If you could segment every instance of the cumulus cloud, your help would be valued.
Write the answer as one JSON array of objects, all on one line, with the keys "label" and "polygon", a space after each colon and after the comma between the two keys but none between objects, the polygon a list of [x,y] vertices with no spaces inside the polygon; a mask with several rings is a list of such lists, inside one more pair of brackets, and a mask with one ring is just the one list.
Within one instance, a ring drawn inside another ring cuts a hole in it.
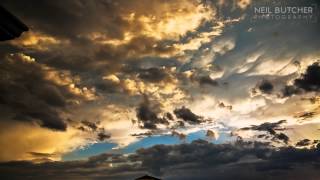
[{"label": "cumulus cloud", "polygon": [[0,72],[2,75],[0,79],[0,84],[1,88],[0,97],[1,106],[4,111],[2,111],[2,119],[8,119],[29,122],[34,122],[44,127],[56,130],[64,131],[67,127],[65,120],[61,115],[61,112],[65,111],[68,104],[75,103],[86,99],[86,95],[81,89],[72,86],[73,82],[72,77],[68,77],[68,75],[43,65],[39,64],[31,57],[23,54],[13,54],[2,58]]},{"label": "cumulus cloud", "polygon": [[183,106],[183,107],[175,109],[174,112],[174,113],[176,116],[176,117],[181,119],[185,121],[186,122],[193,124],[197,124],[201,122],[203,118],[204,117],[199,116],[195,114],[189,109]]},{"label": "cumulus cloud", "polygon": [[214,86],[218,86],[218,82],[212,79],[211,77],[207,76],[203,76],[199,78],[199,81],[200,85],[207,85]]},{"label": "cumulus cloud", "polygon": [[286,96],[290,96],[294,94],[299,94],[303,92],[318,92],[320,83],[318,78],[320,74],[320,67],[318,63],[317,62],[310,65],[308,66],[304,74],[301,75],[301,77],[294,80],[294,84],[291,86],[286,86],[283,90],[283,95]]},{"label": "cumulus cloud", "polygon": [[[289,138],[288,136],[283,133],[279,133],[276,131],[282,131],[286,129],[281,127],[282,124],[286,123],[286,120],[280,120],[280,121],[272,123],[269,122],[263,123],[259,125],[253,125],[250,127],[246,127],[239,129],[242,130],[249,130],[260,131],[264,131],[271,135],[273,137],[270,139],[274,140],[278,140],[282,141],[286,144],[288,144]],[[259,137],[268,138],[267,136],[263,135]]]},{"label": "cumulus cloud", "polygon": [[144,100],[143,101],[137,109],[137,115],[138,121],[142,123],[142,127],[148,129],[155,129],[157,128],[157,124],[169,124],[168,119],[167,121],[165,117],[157,117],[159,116],[158,114],[160,110],[160,107],[156,107],[160,105],[156,104],[152,105],[147,96],[144,96]]},{"label": "cumulus cloud", "polygon": [[151,68],[147,69],[142,69],[138,76],[140,78],[147,81],[154,82],[156,83],[157,82],[164,80],[168,75],[162,70],[158,68]]},{"label": "cumulus cloud", "polygon": [[263,80],[258,86],[259,90],[263,93],[269,94],[273,91],[273,87],[272,83],[266,80]]},{"label": "cumulus cloud", "polygon": [[[5,125],[1,126],[0,146],[9,147],[0,151],[1,161],[18,160],[32,160],[39,162],[50,160],[60,160],[62,155],[77,148],[97,142],[112,142],[122,148],[147,136],[171,134],[185,140],[188,133],[206,129],[206,137],[211,140],[224,135],[212,128],[216,121],[228,131],[243,127],[242,131],[252,131],[256,137],[281,142],[285,146],[292,142],[302,146],[307,143],[296,141],[306,138],[313,140],[317,130],[308,131],[283,129],[284,121],[274,121],[286,118],[289,125],[294,125],[303,119],[316,121],[318,109],[317,101],[319,65],[313,61],[319,57],[319,39],[316,32],[319,28],[317,23],[304,24],[300,22],[282,21],[252,22],[250,13],[252,1],[191,1],[187,0],[165,1],[142,0],[138,2],[124,1],[40,1],[35,5],[25,2],[3,0],[1,3],[30,27],[30,32],[23,34],[21,38],[0,45],[0,54],[4,56],[0,69],[0,94],[1,120],[7,124],[12,123],[14,133],[10,134]],[[54,179],[60,178],[79,179],[78,174],[94,178],[122,179],[146,172],[163,175],[165,179],[180,179],[173,172],[183,172],[183,179],[211,179],[206,175],[212,175],[219,179],[233,179],[237,177],[245,179],[258,179],[262,172],[280,173],[282,179],[296,177],[303,171],[308,171],[311,178],[316,170],[310,163],[305,169],[293,165],[301,163],[300,155],[312,156],[318,153],[318,149],[300,150],[288,147],[276,151],[260,143],[246,143],[215,145],[200,140],[193,143],[170,146],[161,145],[140,150],[132,155],[106,154],[83,161],[42,163],[38,165],[28,162],[3,163],[0,168],[12,168],[29,177],[44,169]],[[253,86],[261,94],[251,94]],[[42,173],[32,179],[43,179]],[[313,158],[305,160],[314,163]],[[28,168],[36,169],[30,173]],[[286,98],[280,97],[280,91]]]},{"label": "cumulus cloud", "polygon": [[310,145],[310,140],[308,139],[304,139],[296,143],[296,146],[305,146]]}]

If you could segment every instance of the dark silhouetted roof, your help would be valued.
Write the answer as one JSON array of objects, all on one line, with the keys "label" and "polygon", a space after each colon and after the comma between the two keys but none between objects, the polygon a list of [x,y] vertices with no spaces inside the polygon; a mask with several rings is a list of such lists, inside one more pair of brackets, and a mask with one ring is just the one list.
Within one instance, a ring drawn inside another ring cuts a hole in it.
[{"label": "dark silhouetted roof", "polygon": [[136,180],[162,180],[151,176],[146,175],[135,179]]},{"label": "dark silhouetted roof", "polygon": [[17,18],[4,8],[1,5],[0,8],[0,41],[10,40],[20,36],[24,31],[28,31],[28,27],[24,24]]}]

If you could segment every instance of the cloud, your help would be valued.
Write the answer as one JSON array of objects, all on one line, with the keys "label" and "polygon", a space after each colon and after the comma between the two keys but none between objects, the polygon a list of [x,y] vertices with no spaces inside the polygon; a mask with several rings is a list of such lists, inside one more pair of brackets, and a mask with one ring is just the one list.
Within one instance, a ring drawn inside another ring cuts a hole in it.
[{"label": "cloud", "polygon": [[150,68],[148,69],[142,69],[140,73],[138,75],[139,78],[144,80],[147,81],[156,83],[157,82],[164,80],[168,76],[162,69],[156,68]]},{"label": "cloud", "polygon": [[[87,160],[59,162],[48,162],[36,164],[27,161],[5,162],[0,164],[1,174],[2,178],[18,179],[27,176],[33,179],[41,179],[45,178],[54,179],[69,178],[67,179],[89,178],[87,179],[96,178],[124,179],[138,177],[144,174],[151,174],[161,178],[172,179],[210,179],[214,178],[225,179],[232,179],[236,177],[239,179],[269,179],[270,176],[274,179],[292,179],[293,177],[302,177],[311,179],[316,176],[319,165],[317,161],[319,154],[319,148],[303,149],[298,149],[291,147],[285,147],[276,149],[265,143],[237,141],[233,144],[214,144],[201,140],[196,140],[189,144],[171,145],[158,145],[148,148],[140,149],[130,155],[113,154],[107,153],[91,157]],[[179,172],[179,176],[175,173]]]},{"label": "cloud", "polygon": [[59,39],[52,36],[43,34],[44,33],[30,31],[25,33],[19,38],[9,42],[10,44],[23,48],[35,50],[40,51],[52,51],[52,49],[57,49],[60,47],[58,46],[67,45],[67,43],[70,43],[67,40]]},{"label": "cloud", "polygon": [[[88,143],[88,140],[86,140],[84,134],[75,129],[71,127],[64,131],[53,131],[46,128],[42,128],[37,125],[32,124],[18,121],[14,122],[15,121],[1,121],[0,145],[7,148],[2,148],[0,151],[0,161],[25,160],[36,160],[45,158],[48,160],[61,160],[61,156],[65,153],[69,152],[84,145]],[[39,156],[42,154],[43,156]],[[49,156],[45,156],[46,154]]]},{"label": "cloud", "polygon": [[218,86],[218,82],[214,80],[209,76],[203,76],[199,78],[199,84],[202,85],[203,85]]},{"label": "cloud", "polygon": [[309,143],[311,143],[309,139],[304,139],[296,143],[296,146],[299,146],[297,147],[302,146],[307,146],[311,144]]},{"label": "cloud", "polygon": [[74,83],[71,77],[59,71],[37,63],[34,59],[29,56],[22,54],[12,54],[2,58],[0,72],[2,75],[0,79],[0,86],[3,87],[0,91],[0,105],[4,111],[2,111],[2,118],[8,120],[14,120],[28,122],[34,122],[44,127],[54,130],[66,131],[67,126],[65,120],[61,115],[63,111],[66,111],[67,106],[76,102],[85,101],[87,94],[77,87],[69,87]]},{"label": "cloud", "polygon": [[258,89],[263,93],[269,94],[273,91],[273,87],[272,83],[266,80],[264,80],[258,85]]},{"label": "cloud", "polygon": [[180,141],[181,140],[185,140],[186,138],[186,134],[180,133],[176,131],[172,131],[171,135],[174,136],[178,137]]},{"label": "cloud", "polygon": [[[96,129],[97,131],[98,126],[94,123],[89,121],[83,120],[85,121],[81,121],[82,124],[91,130],[95,131]],[[81,127],[83,128],[82,125]]]},{"label": "cloud", "polygon": [[174,115],[175,113],[176,117],[181,119],[191,124],[197,124],[201,122],[203,118],[202,117],[195,114],[189,109],[183,106],[180,108],[178,108],[174,110]]},{"label": "cloud", "polygon": [[[307,118],[316,121],[316,113],[313,118],[307,114],[299,117],[302,108],[304,112],[316,112],[317,103],[311,104],[291,95],[295,94],[310,98],[307,94],[318,91],[316,78],[318,65],[313,65],[299,78],[299,72],[319,57],[319,39],[315,32],[319,29],[317,23],[304,24],[299,22],[281,21],[252,22],[250,17],[251,1],[191,1],[187,0],[165,1],[142,0],[138,2],[122,1],[46,1],[36,2],[37,6],[31,6],[29,2],[7,1],[0,2],[30,26],[30,31],[17,40],[1,44],[0,54],[21,53],[1,63],[0,87],[1,120],[9,124],[17,122],[34,126],[38,133],[31,137],[32,131],[28,130],[24,136],[20,134],[12,134],[11,142],[18,138],[17,147],[3,139],[4,148],[9,143],[10,148],[2,150],[4,160],[45,158],[60,159],[61,155],[83,145],[101,141],[116,143],[120,148],[138,140],[135,135],[142,137],[168,133],[175,131],[174,135],[181,137],[194,130],[207,130],[216,124],[203,118],[213,118],[227,129],[237,128],[262,123],[248,128],[261,137],[286,143],[293,142],[292,137],[302,140],[307,132],[287,135],[287,130],[281,130],[282,123],[269,123],[279,119],[287,119],[289,124],[296,124],[296,118]],[[173,150],[165,146],[159,146],[160,153],[173,155],[183,149],[198,147],[191,152],[202,154],[197,158],[221,162],[242,163],[262,160],[249,153],[241,159],[237,159],[238,152],[230,151],[226,155],[221,151],[225,158],[212,157],[210,153],[200,149],[210,146],[198,141],[194,146],[185,145]],[[131,174],[138,174],[149,167],[133,166],[129,162],[126,166],[119,166],[122,172],[120,179]],[[273,165],[269,167],[245,166],[250,170],[240,169],[244,172],[254,172],[258,169],[269,170],[275,167],[286,170],[287,166]],[[193,163],[175,156],[166,166],[178,161],[177,171],[182,166],[192,167]],[[111,161],[104,162],[93,159],[86,165],[107,168],[113,167]],[[107,158],[128,163],[125,156],[105,155],[102,159]],[[205,170],[219,177],[225,177],[215,166]],[[204,180],[207,173],[189,168],[190,174],[199,175]],[[277,96],[284,84],[287,84],[284,99]],[[232,178],[234,165],[226,166],[222,164]],[[249,91],[255,86],[262,93],[254,96]],[[71,166],[83,168],[75,162],[69,162]],[[55,162],[47,166],[65,166]],[[57,140],[53,140],[54,135],[63,133]],[[133,161],[134,165],[144,162],[140,156],[140,161]],[[69,174],[67,179],[74,178],[76,174]],[[109,179],[115,179],[117,175],[110,174]],[[211,131],[206,131],[210,137],[215,136]],[[100,170],[95,171],[87,175],[99,174]],[[158,149],[147,149],[147,154]],[[146,95],[148,100],[138,101]],[[152,172],[160,172],[157,168],[153,168]],[[172,179],[179,178],[171,174]],[[30,144],[36,144],[34,148]]]},{"label": "cloud", "polygon": [[[246,130],[263,131],[267,132],[272,136],[272,140],[278,140],[282,141],[286,144],[288,144],[289,138],[288,136],[283,133],[278,133],[275,131],[281,131],[285,130],[285,128],[281,128],[281,125],[287,122],[285,121],[287,120],[280,120],[280,121],[272,123],[268,122],[263,123],[259,125],[253,125],[250,127],[246,127],[239,129],[242,130]],[[264,136],[264,135],[260,137],[262,137],[266,138],[268,136]]]},{"label": "cloud", "polygon": [[[122,1],[118,2],[106,1],[84,2],[72,1],[67,3],[60,1],[53,3],[49,1],[38,2],[43,10],[40,11],[23,3],[19,3],[11,1],[4,1],[3,4],[11,11],[18,16],[32,28],[30,33],[20,40],[13,43],[24,48],[30,48],[41,50],[45,49],[54,52],[59,52],[60,55],[52,54],[47,51],[46,55],[55,56],[47,59],[49,59],[46,63],[56,67],[59,66],[64,68],[80,70],[84,67],[73,58],[79,57],[92,60],[86,63],[86,67],[97,68],[101,69],[96,64],[103,65],[114,70],[115,67],[108,63],[108,61],[118,59],[112,62],[119,64],[126,60],[147,55],[164,56],[172,55],[181,53],[181,51],[174,47],[174,44],[179,44],[180,37],[186,36],[190,32],[197,34],[196,30],[206,22],[210,21],[215,18],[215,14],[214,9],[206,7],[204,4],[197,1],[187,1],[173,1],[160,3],[156,1],[148,2],[150,1],[142,1],[138,3],[128,2]],[[57,62],[52,59],[61,59],[70,59],[63,62]],[[58,13],[54,19],[49,16],[52,12]],[[54,44],[59,44],[61,48],[56,48]],[[96,61],[96,59],[103,60],[103,62]],[[65,48],[69,49],[67,52],[63,50]]]},{"label": "cloud", "polygon": [[296,116],[294,117],[304,120],[314,117],[316,114],[316,112],[303,112],[303,113]]},{"label": "cloud", "polygon": [[216,131],[211,130],[207,130],[206,135],[206,137],[214,139],[218,139],[219,135]]},{"label": "cloud", "polygon": [[318,92],[320,88],[320,83],[318,79],[319,79],[320,71],[320,67],[318,63],[316,62],[308,66],[304,74],[301,74],[301,77],[294,80],[294,81],[293,85],[289,86],[291,85],[285,86],[286,87],[282,90],[284,98],[285,97],[290,96],[296,94],[300,94],[303,92]]},{"label": "cloud", "polygon": [[109,134],[107,134],[103,132],[99,132],[98,135],[98,140],[101,141],[105,141],[106,139],[110,139],[111,135]]},{"label": "cloud", "polygon": [[302,91],[294,86],[292,86],[288,85],[290,86],[286,86],[282,89],[282,93],[284,97],[292,96],[294,94],[301,94],[302,92]]},{"label": "cloud", "polygon": [[310,65],[306,70],[305,74],[302,75],[301,79],[296,79],[294,82],[294,83],[297,87],[302,89],[306,91],[318,91],[320,88],[320,82],[318,77],[320,76],[320,67],[318,63],[313,63],[315,64]]},{"label": "cloud", "polygon": [[222,102],[221,101],[218,105],[219,108],[226,108],[230,110],[232,110],[232,105],[226,105]]},{"label": "cloud", "polygon": [[138,121],[142,123],[142,128],[151,129],[157,129],[157,124],[169,124],[168,120],[165,119],[165,117],[158,117],[158,111],[160,111],[160,110],[157,104],[152,105],[147,96],[145,95],[143,101],[137,109],[137,115]]}]

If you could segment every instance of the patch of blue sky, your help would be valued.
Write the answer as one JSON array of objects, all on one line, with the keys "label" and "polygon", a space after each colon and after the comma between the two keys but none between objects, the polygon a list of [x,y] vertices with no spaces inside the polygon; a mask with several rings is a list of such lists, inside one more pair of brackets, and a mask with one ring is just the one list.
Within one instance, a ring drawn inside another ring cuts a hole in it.
[{"label": "patch of blue sky", "polygon": [[71,152],[64,155],[63,154],[62,160],[66,161],[77,160],[87,159],[88,157],[96,155],[110,151],[113,148],[117,146],[117,144],[113,143],[109,143],[103,142],[105,143],[98,143],[92,144],[86,147],[81,148]]},{"label": "patch of blue sky", "polygon": [[126,154],[135,152],[138,149],[143,148],[147,148],[158,144],[171,145],[183,143],[189,143],[195,140],[200,139],[204,139],[213,143],[219,144],[234,140],[234,137],[230,137],[229,132],[220,132],[218,139],[211,139],[205,136],[207,131],[201,130],[196,132],[188,134],[185,140],[179,140],[179,138],[175,136],[167,135],[154,136],[146,137],[125,147],[119,149],[115,148],[118,144],[103,142],[105,143],[96,143],[84,148],[78,149],[63,156],[63,160],[67,161],[72,160],[87,159],[85,158],[103,153],[111,152],[114,153],[122,153]]}]

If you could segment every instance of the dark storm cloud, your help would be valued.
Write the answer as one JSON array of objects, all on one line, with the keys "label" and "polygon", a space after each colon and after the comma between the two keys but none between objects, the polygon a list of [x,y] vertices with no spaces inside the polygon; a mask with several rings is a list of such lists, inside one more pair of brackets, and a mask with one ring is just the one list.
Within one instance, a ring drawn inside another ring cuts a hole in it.
[{"label": "dark storm cloud", "polygon": [[295,86],[302,89],[306,91],[319,91],[320,89],[320,68],[319,63],[315,63],[311,65],[310,65],[300,79],[296,79],[294,82]]},{"label": "dark storm cloud", "polygon": [[288,97],[293,95],[296,94],[301,94],[302,92],[300,89],[295,86],[289,85],[285,86],[282,90],[282,94],[284,97]]},{"label": "dark storm cloud", "polygon": [[304,112],[300,115],[294,117],[304,120],[314,117],[316,114],[316,112]]},{"label": "dark storm cloud", "polygon": [[219,86],[217,85],[219,85],[217,81],[213,80],[210,76],[202,76],[200,77],[199,78],[199,84],[202,85]]},{"label": "dark storm cloud", "polygon": [[300,141],[296,143],[296,146],[306,146],[310,145],[311,141],[312,140],[306,139],[302,139],[304,140],[300,140]]},{"label": "dark storm cloud", "polygon": [[167,125],[169,124],[168,120],[164,117],[159,117],[159,110],[160,112],[159,105],[157,104],[152,104],[149,99],[145,94],[144,96],[144,100],[136,110],[136,115],[138,119],[138,122],[142,123],[142,128],[151,129],[157,129],[157,124],[163,124]]},{"label": "dark storm cloud", "polygon": [[162,69],[156,68],[151,68],[147,69],[142,69],[140,73],[138,75],[139,78],[145,80],[145,81],[154,82],[154,83],[159,82],[165,79],[166,78],[168,78],[168,74]]},{"label": "dark storm cloud", "polygon": [[241,130],[252,130],[261,131],[265,131],[271,134],[275,134],[276,133],[275,130],[284,130],[279,126],[281,125],[287,122],[285,121],[287,120],[280,120],[280,121],[272,123],[269,122],[263,123],[259,125],[253,125],[250,127],[241,128]]},{"label": "dark storm cloud", "polygon": [[183,106],[183,107],[175,109],[174,112],[174,113],[176,117],[181,119],[191,124],[196,124],[200,123],[203,119],[204,118],[195,114],[189,109]]},{"label": "dark storm cloud", "polygon": [[28,62],[28,58],[21,54],[16,54],[9,56],[2,56],[0,64],[0,97],[1,115],[3,119],[9,119],[30,122],[35,122],[44,127],[55,130],[66,130],[67,126],[62,117],[60,117],[59,112],[65,110],[68,100],[76,99],[75,95],[69,91],[67,87],[58,84],[53,81],[46,79],[47,71],[41,65],[34,62]]},{"label": "dark storm cloud", "polygon": [[29,154],[36,158],[48,158],[48,159],[56,154],[47,153],[33,152],[29,152]]},{"label": "dark storm cloud", "polygon": [[105,141],[107,139],[111,138],[111,135],[104,132],[99,132],[98,135],[98,140],[101,141]]},{"label": "dark storm cloud", "polygon": [[[0,164],[1,179],[20,179],[24,177],[29,177],[33,179],[133,179],[144,174],[149,174],[166,179],[174,179],[178,180],[187,179],[231,179],[271,179],[296,179],[300,177],[304,177],[304,179],[315,179],[316,175],[319,170],[319,148],[315,147],[310,149],[297,149],[293,147],[286,147],[275,149],[265,143],[237,141],[232,144],[214,144],[201,140],[196,140],[189,144],[169,145],[158,145],[148,148],[139,149],[134,153],[127,156],[119,154],[111,154],[107,153],[91,157],[87,160],[59,162],[48,162],[35,164],[27,161],[5,162]],[[109,166],[112,162],[113,166]]]},{"label": "dark storm cloud", "polygon": [[153,132],[151,131],[147,131],[149,132],[139,133],[132,134],[130,135],[136,137],[140,138],[149,137],[153,135]]},{"label": "dark storm cloud", "polygon": [[94,131],[97,130],[98,126],[93,122],[88,121],[84,120],[85,121],[81,121],[82,124],[87,127]]},{"label": "dark storm cloud", "polygon": [[[289,140],[289,137],[283,133],[277,133],[277,131],[282,131],[286,129],[281,127],[282,124],[286,123],[286,120],[280,120],[280,121],[272,123],[269,122],[263,123],[259,125],[251,125],[251,127],[246,127],[239,129],[242,130],[251,130],[258,131],[267,132],[272,136],[271,140],[277,141],[278,140],[282,141],[287,144]],[[266,138],[270,137],[268,136],[262,136],[260,137]]]},{"label": "dark storm cloud", "polygon": [[320,67],[318,62],[317,62],[307,67],[306,72],[303,74],[302,74],[300,78],[294,80],[294,85],[290,86],[284,86],[286,87],[282,90],[283,96],[290,96],[296,94],[300,94],[303,92],[318,92],[320,89]]},{"label": "dark storm cloud", "polygon": [[[163,41],[147,35],[139,34],[144,25],[143,23],[137,20],[134,22],[129,22],[128,17],[132,11],[138,16],[149,13],[144,10],[149,10],[157,7],[157,2],[149,3],[141,3],[150,5],[150,8],[139,5],[140,3],[133,3],[125,1],[82,1],[74,0],[66,2],[61,0],[53,2],[49,0],[41,1],[36,0],[31,2],[7,1],[0,2],[13,13],[23,20],[27,25],[31,27],[31,32],[38,32],[44,35],[49,36],[59,41],[68,43],[61,43],[54,47],[48,46],[46,51],[24,47],[20,51],[24,52],[26,51],[39,62],[60,69],[68,70],[82,78],[82,83],[89,87],[95,87],[100,93],[112,93],[121,92],[119,85],[102,81],[100,77],[117,72],[122,71],[123,66],[126,62],[146,56],[158,56],[162,54],[169,54],[175,50],[166,40]],[[146,81],[156,82],[160,81],[165,74],[159,69],[147,69],[142,71],[139,77]],[[127,43],[117,45],[98,43],[106,40],[124,40],[125,34],[130,31],[134,36]],[[5,48],[11,49],[18,48],[8,44]],[[98,33],[98,38],[92,35]]]},{"label": "dark storm cloud", "polygon": [[258,83],[258,87],[261,92],[266,94],[270,94],[273,90],[273,86],[272,83],[267,80],[263,80],[259,85]]},{"label": "dark storm cloud", "polygon": [[166,118],[170,120],[173,120],[173,115],[171,113],[167,112],[165,115]]},{"label": "dark storm cloud", "polygon": [[78,129],[84,132],[95,134],[97,138],[97,140],[102,141],[104,141],[111,138],[111,134],[107,132],[106,131],[103,127],[99,127],[100,122],[93,122],[85,120],[83,120],[82,122],[81,120],[80,127],[79,125]]},{"label": "dark storm cloud", "polygon": [[272,139],[272,140],[277,141],[278,140],[284,142],[286,144],[288,144],[289,140],[289,138],[286,134],[282,133],[276,133]]},{"label": "dark storm cloud", "polygon": [[113,82],[102,80],[96,80],[96,82],[92,84],[93,86],[97,88],[98,91],[99,89],[99,92],[109,93],[113,93],[122,92],[121,90],[121,86],[118,84]]}]

